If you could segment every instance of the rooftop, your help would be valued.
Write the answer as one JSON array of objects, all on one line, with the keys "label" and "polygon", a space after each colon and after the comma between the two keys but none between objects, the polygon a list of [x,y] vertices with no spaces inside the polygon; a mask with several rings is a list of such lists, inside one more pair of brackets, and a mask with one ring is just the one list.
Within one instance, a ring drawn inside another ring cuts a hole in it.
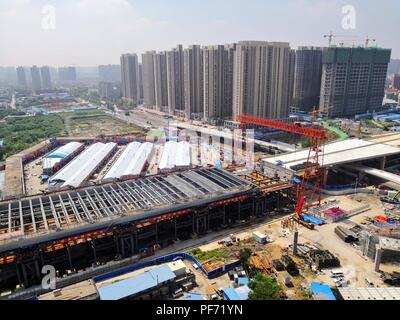
[{"label": "rooftop", "polygon": [[[400,154],[400,148],[394,146],[357,139],[348,139],[343,141],[331,143],[324,146],[323,166],[328,166],[364,160],[397,154]],[[299,151],[278,155],[266,158],[263,161],[275,164],[279,161],[283,162],[283,167],[290,169],[294,166],[302,164],[307,161],[309,153],[309,149],[303,149]]]},{"label": "rooftop", "polygon": [[[14,241],[14,245],[22,246],[22,238],[18,241],[11,235],[18,234],[29,235],[29,241],[37,242],[31,236],[47,236],[57,238],[53,230],[68,231],[89,224],[94,231],[102,227],[98,225],[109,225],[110,220],[118,220],[131,221],[142,220],[163,213],[182,210],[189,208],[195,203],[207,203],[252,191],[253,186],[247,182],[228,172],[217,169],[197,169],[166,175],[150,176],[146,178],[96,186],[71,191],[55,193],[38,197],[31,197],[19,200],[0,202],[0,233],[6,239]],[[4,249],[0,240],[0,250]]]},{"label": "rooftop", "polygon": [[329,285],[325,284],[321,284],[316,282],[312,282],[310,288],[314,299],[319,300],[336,300],[336,298],[331,289]]},{"label": "rooftop", "polygon": [[400,300],[400,288],[396,288],[392,287],[393,288],[339,288],[339,292],[344,300]]},{"label": "rooftop", "polygon": [[149,270],[139,275],[123,280],[114,283],[104,287],[98,288],[99,294],[101,300],[120,300],[125,298],[132,297],[148,290],[175,279],[175,275],[166,264],[162,266]]},{"label": "rooftop", "polygon": [[100,143],[96,143],[92,145],[88,148],[65,167],[60,171],[56,175],[50,179],[50,182],[61,182],[63,183],[62,187],[66,187],[68,186],[76,188],[80,186],[85,179],[89,178],[98,165],[108,156],[117,145],[111,142],[106,144]]}]

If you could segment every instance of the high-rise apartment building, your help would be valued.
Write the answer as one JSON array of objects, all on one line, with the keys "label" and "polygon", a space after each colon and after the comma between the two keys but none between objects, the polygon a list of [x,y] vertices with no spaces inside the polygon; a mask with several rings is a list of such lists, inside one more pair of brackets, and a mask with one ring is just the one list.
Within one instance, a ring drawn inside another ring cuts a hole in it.
[{"label": "high-rise apartment building", "polygon": [[392,76],[391,83],[391,87],[395,89],[400,89],[400,74],[395,74]]},{"label": "high-rise apartment building", "polygon": [[98,86],[98,90],[100,98],[105,99],[116,99],[120,98],[121,92],[121,90],[120,83],[112,82],[107,82],[101,81]]},{"label": "high-rise apartment building", "polygon": [[35,92],[39,91],[42,87],[41,77],[40,76],[40,71],[39,69],[36,65],[31,67],[31,72],[32,88]]},{"label": "high-rise apartment building", "polygon": [[174,114],[176,110],[184,110],[184,70],[184,53],[182,45],[178,45],[177,47],[166,53],[167,67],[167,79],[168,101],[169,113]]},{"label": "high-rise apartment building", "polygon": [[391,49],[374,48],[370,47],[366,48],[362,47],[353,48],[345,47],[330,47],[324,49],[322,59],[322,74],[320,100],[320,110],[325,112],[332,117],[351,117],[357,114],[376,111],[382,107],[386,77],[391,54]]},{"label": "high-rise apartment building", "polygon": [[100,65],[98,66],[99,80],[101,82],[120,82],[121,80],[121,66],[119,65]]},{"label": "high-rise apartment building", "polygon": [[388,66],[388,73],[389,75],[394,74],[400,74],[400,59],[391,59]]},{"label": "high-rise apartment building", "polygon": [[139,97],[140,103],[143,103],[143,70],[142,65],[140,62],[138,66],[139,68]]},{"label": "high-rise apartment building", "polygon": [[289,90],[290,48],[288,43],[280,42],[252,41],[240,41],[236,47],[234,61],[233,92],[233,119],[235,120],[238,115],[244,114],[273,119],[287,117],[289,110]]},{"label": "high-rise apartment building", "polygon": [[166,52],[155,53],[154,60],[154,79],[155,101],[155,105],[157,110],[165,111],[168,105],[168,98],[167,75],[167,67]]},{"label": "high-rise apartment building", "polygon": [[199,119],[203,118],[203,114],[204,110],[203,101],[204,94],[203,89],[203,66],[202,51],[199,45],[192,45],[184,50],[184,88],[185,110],[185,117],[188,119]]},{"label": "high-rise apartment building", "polygon": [[204,92],[204,120],[208,122],[216,123],[232,116],[232,100],[233,78],[233,60],[235,45],[217,45],[215,46],[207,46],[203,48],[203,74],[204,78],[203,82]]},{"label": "high-rise apartment building", "polygon": [[42,66],[40,69],[41,78],[42,82],[42,88],[45,89],[51,89],[52,87],[51,77],[50,72],[50,68],[47,66]]},{"label": "high-rise apartment building", "polygon": [[296,61],[293,100],[293,106],[300,110],[308,112],[313,110],[313,108],[319,106],[319,98],[321,87],[322,63],[322,54],[323,48],[319,47],[299,47],[296,53]]},{"label": "high-rise apartment building", "polygon": [[296,56],[296,51],[294,50],[290,50],[289,57],[289,86],[288,91],[289,101],[288,99],[289,106],[293,106],[293,100],[294,86],[295,76]]},{"label": "high-rise apartment building", "polygon": [[58,73],[59,81],[62,83],[66,83],[75,82],[77,79],[76,67],[61,67],[59,68],[58,69]]},{"label": "high-rise apartment building", "polygon": [[27,80],[25,71],[24,67],[20,66],[16,68],[17,76],[17,82],[18,86],[22,88],[26,88],[27,86]]},{"label": "high-rise apartment building", "polygon": [[123,54],[120,59],[121,63],[121,78],[122,82],[121,86],[122,90],[122,97],[132,102],[134,105],[138,105],[139,95],[139,75],[138,58],[136,54]]},{"label": "high-rise apartment building", "polygon": [[155,83],[155,73],[154,71],[156,51],[149,51],[143,54],[142,54],[143,88],[143,95],[144,99],[143,103],[145,107],[153,108],[156,106]]}]

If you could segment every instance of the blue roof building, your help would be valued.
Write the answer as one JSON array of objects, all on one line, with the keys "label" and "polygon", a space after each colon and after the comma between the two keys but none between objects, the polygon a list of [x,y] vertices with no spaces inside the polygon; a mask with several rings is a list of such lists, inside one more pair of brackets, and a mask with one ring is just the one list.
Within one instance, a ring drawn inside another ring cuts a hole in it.
[{"label": "blue roof building", "polygon": [[313,296],[315,300],[336,300],[336,298],[331,289],[329,285],[317,283],[318,282],[312,282],[311,285],[311,291]]},{"label": "blue roof building", "polygon": [[247,286],[249,283],[249,279],[246,277],[241,277],[237,278],[237,284],[240,286]]},{"label": "blue roof building", "polygon": [[103,287],[98,288],[99,294],[101,300],[119,300],[131,298],[134,298],[152,289],[171,282],[175,280],[175,275],[167,265],[163,265],[159,267],[154,268],[136,276],[123,280],[119,281]]},{"label": "blue roof building", "polygon": [[249,298],[249,294],[251,291],[251,289],[246,285],[240,287],[236,289],[235,288],[236,293],[240,296],[241,300],[248,300]]},{"label": "blue roof building", "polygon": [[235,301],[248,300],[248,297],[251,290],[247,285],[241,287],[236,289],[232,288],[227,288],[223,289],[223,295],[226,300]]}]

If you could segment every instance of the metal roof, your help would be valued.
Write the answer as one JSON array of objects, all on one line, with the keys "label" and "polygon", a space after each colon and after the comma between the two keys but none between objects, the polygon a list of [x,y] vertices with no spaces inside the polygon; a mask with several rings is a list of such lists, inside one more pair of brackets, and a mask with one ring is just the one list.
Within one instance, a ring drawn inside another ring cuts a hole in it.
[{"label": "metal roof", "polygon": [[107,173],[104,178],[105,180],[110,179],[116,179],[122,177],[124,174],[128,165],[132,160],[137,153],[142,143],[138,142],[133,142],[129,144],[128,144],[124,151],[123,152],[111,168]]},{"label": "metal roof", "polygon": [[182,141],[178,143],[177,150],[176,161],[175,165],[178,167],[188,167],[191,165],[190,150],[190,143],[186,141]]},{"label": "metal roof", "polygon": [[223,294],[226,299],[231,301],[240,300],[244,300],[242,296],[237,293],[235,289],[231,288],[226,288],[224,289],[223,290]]},{"label": "metal roof", "polygon": [[[204,168],[162,176],[150,176],[145,178],[95,186],[80,189],[5,202],[0,202],[0,234],[4,235],[5,242],[0,241],[0,252],[12,248],[48,240],[58,239],[59,237],[73,235],[84,231],[97,230],[112,223],[138,221],[167,213],[186,209],[198,205],[226,199],[252,192],[254,186],[229,172],[213,168],[209,169]],[[18,231],[29,236],[25,239],[22,238],[18,240],[14,237]],[[58,232],[52,232],[53,227],[57,227]],[[41,237],[41,241],[35,237]],[[4,242],[11,244],[7,246]]]},{"label": "metal roof", "polygon": [[159,170],[168,170],[173,169],[177,167],[181,168],[184,167],[189,167],[191,164],[190,147],[190,143],[186,141],[177,142],[173,141],[168,141],[165,145],[161,159],[159,165]]},{"label": "metal roof", "polygon": [[67,158],[78,150],[83,146],[83,144],[78,142],[71,142],[59,148],[48,155],[43,159],[43,169],[51,169],[63,159]]},{"label": "metal roof", "polygon": [[[322,154],[320,161],[323,162],[323,166],[327,166],[352,162],[374,158],[391,155],[398,154],[400,153],[400,148],[383,144],[363,140],[353,139],[348,139],[343,141],[331,143],[324,146],[324,155],[322,160]],[[302,150],[285,154],[282,154],[266,158],[262,160],[276,165],[277,161],[282,161],[284,167],[288,169],[296,165],[300,165],[307,161],[309,153],[309,149],[302,149]]]},{"label": "metal roof", "polygon": [[45,158],[64,158],[72,154],[81,147],[83,146],[83,144],[78,142],[70,142],[63,146],[62,146],[51,153]]},{"label": "metal roof", "polygon": [[127,167],[124,173],[125,176],[131,176],[129,175],[137,176],[141,174],[145,165],[145,164],[149,162],[152,154],[154,145],[152,143],[146,142],[141,145],[138,151],[135,155],[131,162]]},{"label": "metal roof", "polygon": [[312,282],[311,285],[311,291],[314,297],[314,299],[319,300],[336,300],[336,298],[331,289],[329,285],[317,283],[318,282]]},{"label": "metal roof", "polygon": [[154,144],[147,142],[142,144],[138,142],[131,142],[127,147],[122,154],[104,177],[104,180],[113,179],[118,179],[122,177],[129,176],[139,176],[143,171],[145,164],[150,161],[153,149]]},{"label": "metal roof", "polygon": [[387,288],[382,287],[380,288],[339,288],[339,292],[344,300],[400,300],[400,288],[391,287]]},{"label": "metal roof", "polygon": [[[249,299],[249,295],[251,291],[247,284],[235,289],[236,293],[241,297],[241,300],[247,300]],[[240,277],[239,279],[241,279]]]},{"label": "metal roof", "polygon": [[99,294],[101,300],[120,300],[126,298],[135,296],[152,288],[158,287],[160,285],[175,279],[175,275],[166,264],[162,266],[149,270],[139,275],[123,280],[113,283],[107,286],[98,288]]},{"label": "metal roof", "polygon": [[89,177],[98,166],[110,153],[118,144],[110,142],[106,144],[102,143],[96,143],[92,145],[61,170],[60,172],[50,179],[50,182],[64,182],[62,187],[79,187],[85,179]]}]

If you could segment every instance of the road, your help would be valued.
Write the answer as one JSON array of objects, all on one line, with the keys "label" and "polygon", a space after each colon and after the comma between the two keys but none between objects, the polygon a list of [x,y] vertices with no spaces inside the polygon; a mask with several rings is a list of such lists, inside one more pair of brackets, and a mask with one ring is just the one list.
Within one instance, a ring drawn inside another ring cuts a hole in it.
[{"label": "road", "polygon": [[[131,111],[129,116],[125,116],[125,111],[120,109],[116,109],[116,117],[120,119],[128,122],[140,127],[145,128],[158,127],[165,128],[169,127],[169,123],[173,121],[180,128],[202,133],[213,136],[220,137],[231,140],[233,138],[232,131],[228,130],[219,130],[213,127],[209,126],[203,127],[186,122],[178,121],[174,119],[170,120],[158,115],[153,114],[145,111],[137,110]],[[286,145],[272,143],[258,140],[254,140],[254,144],[266,148],[271,147],[276,148],[284,152],[292,152],[295,150],[291,147]],[[253,139],[249,139],[250,141]]]}]

